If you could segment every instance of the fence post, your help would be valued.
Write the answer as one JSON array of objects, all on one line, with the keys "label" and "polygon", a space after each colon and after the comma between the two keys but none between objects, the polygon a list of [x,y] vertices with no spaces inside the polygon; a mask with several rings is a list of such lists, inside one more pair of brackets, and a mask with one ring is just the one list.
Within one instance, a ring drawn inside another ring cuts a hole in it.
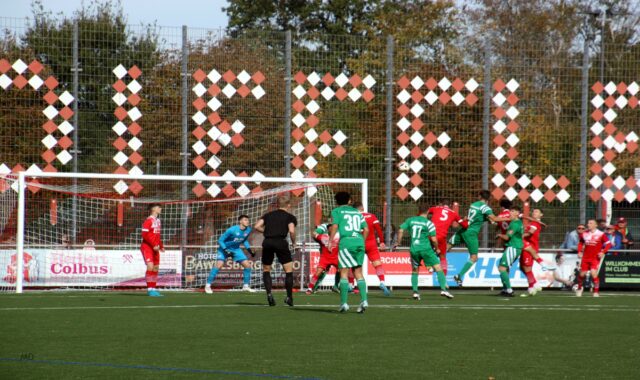
[{"label": "fence post", "polygon": [[284,135],[285,133],[284,159],[285,177],[291,177],[291,157],[290,153],[291,149],[291,109],[292,105],[291,92],[292,52],[291,48],[292,42],[292,35],[290,30],[285,31],[285,65],[286,63],[285,72],[285,94]]},{"label": "fence post", "polygon": [[[79,50],[79,27],[77,19],[73,22],[72,69],[73,74],[72,85],[72,90],[74,99],[73,106],[73,146],[73,172],[77,174],[79,165],[78,161],[79,147],[79,114],[79,109],[78,105],[79,101]],[[73,185],[72,212],[72,223],[71,240],[73,244],[76,244],[77,228],[77,211],[78,205],[77,192],[77,178],[73,178]]]},{"label": "fence post", "polygon": [[393,72],[394,42],[393,38],[390,34],[387,38],[386,93],[386,145],[385,168],[385,179],[386,185],[385,194],[386,208],[385,213],[387,217],[385,228],[385,241],[391,246],[392,230],[392,194],[393,188],[392,184],[393,162],[393,141],[392,137],[393,119]]},{"label": "fence post", "polygon": [[588,115],[589,67],[589,38],[586,37],[583,44],[582,80],[581,85],[581,135],[580,158],[580,184],[579,207],[579,223],[586,223],[586,204],[587,192],[586,188],[587,164],[587,157]]},{"label": "fence post", "polygon": [[[489,155],[490,133],[490,114],[491,88],[491,63],[490,48],[487,42],[484,47],[484,55],[485,59],[484,66],[483,101],[483,135],[482,142],[483,146],[482,153],[482,188],[489,190]],[[482,231],[482,247],[487,248],[488,244],[488,226],[484,223]]]},{"label": "fence post", "polygon": [[[181,154],[182,158],[182,175],[188,176],[188,160],[189,156],[188,145],[188,54],[187,25],[182,25],[182,46],[181,69],[181,108],[182,140]],[[181,251],[187,245],[188,209],[188,205],[182,203],[181,242]],[[188,184],[184,180],[181,185],[181,199],[185,201],[188,197]]]}]

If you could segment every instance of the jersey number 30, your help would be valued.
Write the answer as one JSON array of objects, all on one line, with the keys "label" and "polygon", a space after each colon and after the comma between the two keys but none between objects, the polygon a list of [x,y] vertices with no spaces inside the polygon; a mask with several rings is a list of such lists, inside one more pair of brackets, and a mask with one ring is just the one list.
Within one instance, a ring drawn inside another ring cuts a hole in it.
[{"label": "jersey number 30", "polygon": [[349,231],[352,232],[356,231],[360,231],[362,223],[362,219],[360,215],[345,215],[345,219],[347,223],[345,227],[345,231]]}]

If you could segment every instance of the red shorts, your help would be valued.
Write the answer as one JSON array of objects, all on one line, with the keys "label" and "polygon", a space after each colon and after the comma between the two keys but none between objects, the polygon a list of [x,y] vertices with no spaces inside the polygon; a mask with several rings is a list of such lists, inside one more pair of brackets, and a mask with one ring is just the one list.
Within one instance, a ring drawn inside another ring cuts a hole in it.
[{"label": "red shorts", "polygon": [[155,265],[159,265],[160,261],[160,254],[158,251],[154,251],[151,247],[144,245],[140,247],[145,263],[152,263]]},{"label": "red shorts", "polygon": [[334,267],[338,268],[338,249],[336,248],[330,253],[325,249],[323,249],[320,258],[319,262],[318,267],[325,269],[323,270],[328,270],[330,266],[334,266]]},{"label": "red shorts", "polygon": [[597,270],[600,263],[600,258],[599,260],[597,256],[596,257],[592,257],[586,258],[588,257],[583,257],[580,267],[580,271],[582,271]]},{"label": "red shorts", "polygon": [[446,257],[447,248],[447,244],[448,245],[446,236],[440,237],[441,236],[437,236],[438,243],[438,247],[440,251],[439,257],[442,258]]},{"label": "red shorts", "polygon": [[520,257],[520,268],[527,267],[532,267],[534,262],[533,256],[528,252],[524,250],[523,250]]},{"label": "red shorts", "polygon": [[377,243],[375,241],[373,242],[365,242],[365,252],[370,262],[379,261],[380,259],[380,254]]}]

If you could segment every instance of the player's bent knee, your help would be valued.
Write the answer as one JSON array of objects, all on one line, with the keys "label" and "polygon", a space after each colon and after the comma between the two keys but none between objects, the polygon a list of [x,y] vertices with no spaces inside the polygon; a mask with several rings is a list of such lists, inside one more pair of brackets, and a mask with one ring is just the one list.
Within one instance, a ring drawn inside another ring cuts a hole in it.
[{"label": "player's bent knee", "polygon": [[478,255],[476,254],[471,254],[470,257],[470,261],[475,262],[473,263],[477,262],[478,258]]}]

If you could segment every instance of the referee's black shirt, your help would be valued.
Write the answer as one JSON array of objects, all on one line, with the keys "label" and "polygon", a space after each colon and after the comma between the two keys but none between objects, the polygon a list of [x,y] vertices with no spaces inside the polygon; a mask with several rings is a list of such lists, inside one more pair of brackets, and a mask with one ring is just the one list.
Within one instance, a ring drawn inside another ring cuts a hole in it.
[{"label": "referee's black shirt", "polygon": [[286,239],[289,232],[288,224],[293,223],[295,227],[297,224],[297,220],[295,216],[281,209],[279,209],[265,214],[262,218],[264,222],[264,235],[265,239]]}]

